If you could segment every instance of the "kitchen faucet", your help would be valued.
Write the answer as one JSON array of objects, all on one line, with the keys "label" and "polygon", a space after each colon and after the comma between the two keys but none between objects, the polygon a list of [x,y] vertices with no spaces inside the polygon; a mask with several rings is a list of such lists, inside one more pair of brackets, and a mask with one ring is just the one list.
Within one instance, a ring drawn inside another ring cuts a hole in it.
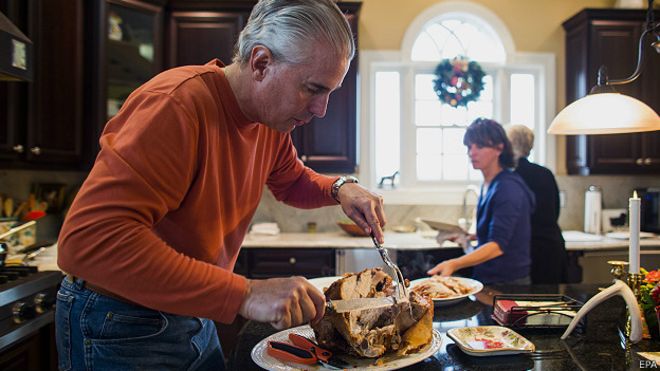
[{"label": "kitchen faucet", "polygon": [[476,234],[476,204],[470,216],[468,216],[468,211],[467,199],[470,193],[474,194],[477,200],[478,200],[480,189],[475,185],[468,185],[465,190],[463,194],[462,201],[462,212],[461,216],[458,221],[459,226],[471,234]]}]

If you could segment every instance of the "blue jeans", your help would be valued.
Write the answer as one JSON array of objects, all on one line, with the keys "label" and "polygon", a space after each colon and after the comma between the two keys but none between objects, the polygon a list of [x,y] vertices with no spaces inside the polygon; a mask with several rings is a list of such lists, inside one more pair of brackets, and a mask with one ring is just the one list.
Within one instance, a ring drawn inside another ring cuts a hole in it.
[{"label": "blue jeans", "polygon": [[72,282],[65,276],[58,291],[55,318],[59,370],[194,370],[198,371],[225,370],[224,358],[214,324],[211,320],[170,314],[154,310],[99,294],[86,288],[83,281],[78,279]]}]

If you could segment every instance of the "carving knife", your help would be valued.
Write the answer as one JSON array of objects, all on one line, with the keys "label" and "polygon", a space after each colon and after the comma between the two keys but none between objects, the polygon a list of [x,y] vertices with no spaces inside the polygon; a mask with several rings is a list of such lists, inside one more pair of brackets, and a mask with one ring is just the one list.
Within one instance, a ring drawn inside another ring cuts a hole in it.
[{"label": "carving knife", "polygon": [[374,309],[388,307],[395,305],[401,301],[391,296],[386,297],[372,298],[361,298],[342,300],[328,300],[326,304],[326,310],[338,313],[343,313],[353,311],[357,311],[369,309]]}]

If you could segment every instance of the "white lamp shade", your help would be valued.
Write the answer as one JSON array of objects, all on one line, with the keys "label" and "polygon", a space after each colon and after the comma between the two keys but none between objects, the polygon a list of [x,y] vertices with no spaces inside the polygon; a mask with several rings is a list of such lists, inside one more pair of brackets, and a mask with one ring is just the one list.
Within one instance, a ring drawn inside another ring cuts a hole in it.
[{"label": "white lamp shade", "polygon": [[629,96],[617,93],[599,93],[588,95],[570,104],[557,114],[550,126],[547,133],[554,134],[574,135],[583,134],[609,134],[639,132],[660,130],[660,118],[654,110],[642,102]]}]

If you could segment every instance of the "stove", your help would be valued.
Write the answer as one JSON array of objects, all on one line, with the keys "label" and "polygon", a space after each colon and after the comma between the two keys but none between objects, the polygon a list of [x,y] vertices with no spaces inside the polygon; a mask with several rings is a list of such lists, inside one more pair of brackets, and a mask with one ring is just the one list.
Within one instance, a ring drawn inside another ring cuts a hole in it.
[{"label": "stove", "polygon": [[58,271],[47,271],[39,272],[36,267],[24,266],[0,267],[0,352],[26,338],[38,330],[54,321],[54,308],[58,286],[62,278],[62,273]]}]

